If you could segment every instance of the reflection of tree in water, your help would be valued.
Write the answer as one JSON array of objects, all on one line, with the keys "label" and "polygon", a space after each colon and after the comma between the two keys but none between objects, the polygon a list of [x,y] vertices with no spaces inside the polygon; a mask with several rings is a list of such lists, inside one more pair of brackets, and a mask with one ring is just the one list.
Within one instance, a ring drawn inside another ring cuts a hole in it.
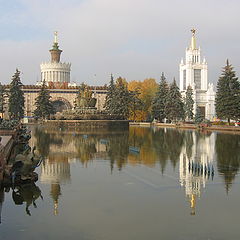
[{"label": "reflection of tree in water", "polygon": [[170,160],[175,168],[175,166],[179,160],[179,156],[184,142],[184,131],[180,131],[173,129],[164,129],[160,128],[155,130],[148,128],[130,127],[130,134],[129,141],[133,146],[133,144],[140,149],[140,155],[130,155],[129,158],[131,162],[140,162],[145,165],[154,166],[158,162],[160,163],[161,167],[163,173],[167,164],[167,161]]},{"label": "reflection of tree in water", "polygon": [[228,192],[231,186],[233,181],[239,170],[240,166],[240,137],[239,135],[221,134],[217,134],[216,141],[217,166],[220,174],[223,175],[225,181],[226,187],[227,192]]},{"label": "reflection of tree in water", "polygon": [[184,131],[168,129],[165,134],[166,134],[165,139],[165,144],[166,150],[169,154],[169,158],[174,168],[175,168],[178,161],[179,161],[179,157],[181,152],[184,141]]},{"label": "reflection of tree in water", "polygon": [[109,158],[110,158],[111,170],[112,171],[114,167],[114,165],[115,163],[120,171],[125,163],[126,164],[129,151],[128,136],[128,130],[127,132],[123,132],[118,134],[110,135],[109,135],[107,139],[108,141],[107,150]]},{"label": "reflection of tree in water", "polygon": [[86,135],[77,135],[75,140],[75,144],[77,152],[77,155],[80,160],[83,164],[87,164],[87,162],[93,158],[93,154],[96,153],[96,148],[97,136],[93,135],[88,135],[86,139],[85,136]]},{"label": "reflection of tree in water", "polygon": [[49,154],[51,140],[50,138],[50,134],[44,131],[46,130],[42,129],[44,128],[38,127],[35,129],[36,145],[36,146],[41,156],[42,155],[43,157],[47,157]]},{"label": "reflection of tree in water", "polygon": [[111,169],[115,168],[114,167],[115,163],[120,171],[122,167],[125,162],[126,162],[128,153],[128,132],[108,132],[110,133],[105,132],[107,133],[97,134],[87,134],[89,135],[78,134],[75,139],[75,144],[77,151],[77,156],[80,160],[82,163],[86,165],[88,161],[92,160],[98,151],[97,146],[99,143],[105,145],[107,154],[110,160]]},{"label": "reflection of tree in water", "polygon": [[156,162],[157,156],[153,148],[153,144],[152,129],[148,128],[131,127],[129,133],[129,146],[132,146],[137,148],[140,150],[139,154],[134,154],[134,152],[130,152],[128,159],[129,163],[134,164],[141,163],[145,165],[152,166],[154,166]]},{"label": "reflection of tree in water", "polygon": [[51,135],[44,127],[37,127],[35,131],[36,143],[37,148],[39,152],[42,156],[47,157],[49,156],[50,147],[51,145],[55,145],[59,146],[63,145],[63,137],[65,141],[66,140],[64,135],[59,132],[53,133],[51,131]]},{"label": "reflection of tree in water", "polygon": [[153,147],[158,157],[161,166],[161,170],[163,174],[164,173],[167,163],[167,162],[169,158],[169,154],[166,149],[166,135],[164,129],[160,129],[154,133],[153,134]]}]

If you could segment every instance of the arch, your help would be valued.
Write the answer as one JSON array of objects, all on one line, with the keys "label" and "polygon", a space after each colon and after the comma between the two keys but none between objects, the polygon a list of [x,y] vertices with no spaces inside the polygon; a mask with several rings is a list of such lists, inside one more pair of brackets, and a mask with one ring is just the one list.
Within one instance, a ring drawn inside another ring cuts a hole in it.
[{"label": "arch", "polygon": [[56,112],[62,112],[64,110],[68,110],[72,109],[72,106],[70,102],[66,99],[61,97],[56,97],[58,98],[53,98],[52,101],[54,107]]}]

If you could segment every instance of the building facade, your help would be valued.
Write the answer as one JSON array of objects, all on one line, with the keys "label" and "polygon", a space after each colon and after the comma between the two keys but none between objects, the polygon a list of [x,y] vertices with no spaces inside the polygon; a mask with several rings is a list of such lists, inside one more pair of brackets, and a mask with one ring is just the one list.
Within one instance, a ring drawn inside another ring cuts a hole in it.
[{"label": "building facade", "polygon": [[197,47],[196,42],[196,35],[195,37],[196,29],[191,29],[192,34],[190,46],[186,50],[185,59],[182,59],[180,65],[180,90],[184,98],[188,87],[191,86],[193,90],[194,110],[195,114],[198,106],[201,111],[204,118],[211,120],[215,117],[215,94],[214,87],[212,83],[208,83],[208,68],[207,64],[206,59],[201,57],[201,49]]}]

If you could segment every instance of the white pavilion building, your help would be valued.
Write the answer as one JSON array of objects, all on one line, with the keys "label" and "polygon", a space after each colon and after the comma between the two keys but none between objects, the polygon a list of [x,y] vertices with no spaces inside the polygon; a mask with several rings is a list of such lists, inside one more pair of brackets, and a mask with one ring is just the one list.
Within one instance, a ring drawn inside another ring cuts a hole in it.
[{"label": "white pavilion building", "polygon": [[185,60],[182,58],[180,65],[180,90],[184,98],[188,86],[191,86],[193,90],[194,110],[194,114],[198,106],[199,107],[203,115],[206,119],[212,120],[215,114],[215,93],[213,83],[208,83],[208,68],[207,63],[205,57],[202,60],[200,47],[197,48],[195,35],[196,31],[195,28],[191,30],[192,34],[190,46],[186,50]]},{"label": "white pavilion building", "polygon": [[55,83],[70,83],[70,79],[71,63],[67,63],[63,62],[60,61],[60,56],[62,52],[59,48],[57,36],[57,32],[55,32],[54,35],[54,40],[53,44],[52,49],[49,50],[51,54],[51,60],[52,61],[43,63],[40,65],[41,73],[41,82],[45,81],[48,86],[50,82]]}]

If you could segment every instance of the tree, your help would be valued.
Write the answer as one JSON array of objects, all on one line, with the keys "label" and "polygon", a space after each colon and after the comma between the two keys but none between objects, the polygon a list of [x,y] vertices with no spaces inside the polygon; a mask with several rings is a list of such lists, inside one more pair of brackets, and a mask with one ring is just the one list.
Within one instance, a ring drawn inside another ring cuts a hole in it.
[{"label": "tree", "polygon": [[186,93],[185,102],[184,104],[185,116],[187,119],[193,119],[193,109],[194,101],[192,95],[193,97],[193,91],[191,87],[192,86],[188,86]]},{"label": "tree", "polygon": [[150,78],[149,79],[145,79],[143,82],[139,81],[133,81],[129,82],[128,87],[129,90],[132,91],[137,91],[140,93],[138,98],[140,99],[142,103],[142,107],[141,110],[136,110],[136,120],[141,121],[147,120],[150,119],[151,115],[152,102],[158,87],[158,85],[155,80],[156,79]]},{"label": "tree", "polygon": [[204,119],[200,108],[198,107],[197,106],[195,117],[194,119],[195,123],[200,124],[198,123],[202,123]]},{"label": "tree", "polygon": [[4,106],[6,102],[5,101],[5,96],[6,90],[5,92],[5,88],[0,82],[0,111],[2,118],[3,116],[4,110]]},{"label": "tree", "polygon": [[41,89],[36,99],[35,100],[35,104],[36,108],[34,111],[34,116],[37,120],[39,118],[46,119],[50,118],[50,115],[55,113],[53,105],[51,101],[49,100],[51,99],[50,92],[46,89],[46,85],[44,80],[43,83],[41,87]]},{"label": "tree", "polygon": [[163,72],[162,74],[158,90],[156,93],[152,103],[152,117],[158,119],[161,123],[165,117],[166,119],[166,114],[165,110],[167,98],[168,92],[168,85],[165,77]]},{"label": "tree", "polygon": [[129,116],[129,109],[131,98],[130,94],[127,87],[126,80],[120,77],[119,77],[116,82],[115,96],[114,99],[116,101],[112,102],[114,103],[113,110],[114,108],[114,114],[116,114],[122,119],[127,119]]},{"label": "tree", "polygon": [[106,98],[105,106],[106,110],[109,114],[115,114],[116,104],[116,85],[115,85],[113,76],[111,73],[111,77]]},{"label": "tree", "polygon": [[17,68],[16,71],[12,78],[12,82],[10,83],[9,96],[9,113],[10,119],[16,119],[20,120],[24,115],[24,94],[21,88],[22,88],[22,84],[20,80],[20,72]]},{"label": "tree", "polygon": [[165,110],[167,118],[170,120],[176,121],[180,119],[183,119],[184,114],[183,105],[181,94],[174,78],[174,80],[172,84],[170,86],[169,91],[167,97],[166,105]]},{"label": "tree", "polygon": [[138,116],[139,112],[140,111],[141,111],[143,107],[143,103],[141,99],[139,97],[140,93],[138,89],[134,90],[136,91],[129,91],[130,97],[130,103],[132,103],[133,104],[129,104],[129,119],[134,121],[138,120],[137,114]]},{"label": "tree", "polygon": [[230,124],[230,119],[236,119],[236,120],[240,118],[240,85],[238,79],[235,74],[235,70],[234,72],[233,69],[232,65],[230,65],[228,60],[227,59],[227,64],[223,69],[222,75],[219,78],[217,85],[216,99],[215,104],[217,117],[223,119],[227,119],[229,124]]}]

